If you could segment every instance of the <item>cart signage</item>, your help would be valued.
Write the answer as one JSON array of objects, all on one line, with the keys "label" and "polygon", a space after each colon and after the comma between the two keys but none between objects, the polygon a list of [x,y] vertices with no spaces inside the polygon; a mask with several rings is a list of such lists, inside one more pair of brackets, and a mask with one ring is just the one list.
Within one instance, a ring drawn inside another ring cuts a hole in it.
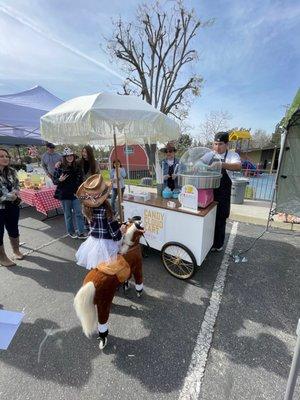
[{"label": "cart signage", "polygon": [[152,209],[146,208],[144,208],[144,212],[143,221],[145,230],[145,234],[146,238],[150,240],[154,240],[159,242],[163,242],[164,240],[165,213],[161,210],[157,211]]},{"label": "cart signage", "polygon": [[154,241],[160,243],[165,243],[166,212],[165,214],[164,210],[156,208],[150,207],[135,203],[126,202],[125,214],[126,218],[129,218],[138,215],[142,217],[142,219],[145,231],[145,238],[150,241]]},{"label": "cart signage", "polygon": [[181,190],[180,195],[179,193],[178,199],[181,204],[182,208],[184,208],[192,210],[197,211],[198,207],[198,193],[197,188],[191,185],[184,185]]}]

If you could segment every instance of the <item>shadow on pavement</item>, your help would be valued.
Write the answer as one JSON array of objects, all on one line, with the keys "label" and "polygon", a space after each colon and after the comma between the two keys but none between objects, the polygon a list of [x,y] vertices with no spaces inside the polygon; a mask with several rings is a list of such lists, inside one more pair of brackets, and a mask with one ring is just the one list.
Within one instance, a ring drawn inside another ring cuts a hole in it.
[{"label": "shadow on pavement", "polygon": [[80,287],[87,272],[84,268],[78,267],[73,260],[65,261],[65,258],[58,257],[55,261],[56,256],[53,255],[54,259],[46,259],[47,255],[40,257],[33,254],[26,256],[26,262],[34,265],[34,267],[22,266],[18,266],[14,267],[9,270],[11,273],[31,279],[37,282],[41,287],[53,290],[59,292],[69,292],[75,294]]},{"label": "shadow on pavement", "polygon": [[[290,238],[274,233],[272,234],[266,233],[245,256],[249,260],[245,263],[238,263],[230,262],[227,277],[227,282],[224,292],[216,325],[213,346],[219,352],[226,354],[230,364],[224,364],[224,369],[216,383],[221,385],[221,381],[227,378],[225,371],[229,366],[240,364],[258,370],[262,369],[287,379],[292,360],[291,347],[291,338],[295,337],[295,330],[299,316],[300,302],[299,288],[300,284],[299,266],[300,254],[299,241],[291,242]],[[244,249],[248,247],[253,240],[249,235],[247,225],[239,224],[239,234],[236,240],[236,248]],[[207,379],[213,378],[209,374]]]},{"label": "shadow on pavement", "polygon": [[[89,340],[83,335],[80,327],[75,328],[68,331],[63,331],[55,322],[45,319],[38,319],[33,323],[22,323],[18,331],[17,336],[13,340],[8,351],[0,353],[0,360],[18,369],[22,370],[38,379],[53,381],[64,385],[80,387],[87,383],[92,370],[91,364],[94,357],[98,355],[95,348],[96,343]],[[47,333],[52,333],[45,340]]]},{"label": "shadow on pavement", "polygon": [[[159,393],[179,390],[186,375],[197,334],[198,334],[209,296],[205,291],[200,292],[196,303],[184,300],[183,294],[189,283],[177,280],[163,270],[157,255],[154,251],[145,261],[145,276],[146,288],[143,297],[138,299],[133,288],[124,296],[122,291],[117,292],[115,303],[120,301],[126,305],[114,304],[111,312],[109,344],[102,355],[98,347],[98,343],[95,338],[91,340],[86,339],[79,326],[68,331],[61,331],[57,323],[44,319],[38,319],[33,323],[24,323],[8,351],[0,356],[2,361],[39,379],[53,381],[64,385],[81,387],[88,383],[93,359],[100,357],[101,367],[116,368],[124,374],[140,381],[150,392]],[[74,293],[78,290],[87,271],[78,267],[73,263],[58,263],[47,260],[47,264],[41,263],[42,258],[32,255],[29,262],[44,267],[40,269],[15,267],[11,272],[34,279],[42,286],[55,290]],[[147,333],[145,337],[135,330],[137,326],[133,323],[138,318]],[[53,334],[49,336],[43,345],[39,364],[38,359],[39,347],[49,329],[53,329]],[[113,357],[105,357],[106,353]],[[130,339],[131,334],[134,338]]]}]

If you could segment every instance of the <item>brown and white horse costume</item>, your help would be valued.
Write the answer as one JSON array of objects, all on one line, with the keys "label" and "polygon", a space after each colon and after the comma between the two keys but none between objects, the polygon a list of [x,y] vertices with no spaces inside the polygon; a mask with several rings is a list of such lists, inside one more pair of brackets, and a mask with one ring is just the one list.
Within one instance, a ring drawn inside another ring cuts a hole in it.
[{"label": "brown and white horse costume", "polygon": [[111,305],[116,291],[119,286],[124,283],[133,275],[135,280],[135,285],[138,296],[140,295],[143,289],[142,260],[142,255],[139,241],[144,232],[140,224],[136,222],[129,222],[123,238],[121,249],[116,259],[109,262],[99,264],[86,275],[81,288],[77,293],[74,300],[74,306],[78,317],[80,321],[85,335],[89,337],[98,329],[100,342],[99,346],[102,350],[107,343],[108,328],[107,323],[109,316]]}]

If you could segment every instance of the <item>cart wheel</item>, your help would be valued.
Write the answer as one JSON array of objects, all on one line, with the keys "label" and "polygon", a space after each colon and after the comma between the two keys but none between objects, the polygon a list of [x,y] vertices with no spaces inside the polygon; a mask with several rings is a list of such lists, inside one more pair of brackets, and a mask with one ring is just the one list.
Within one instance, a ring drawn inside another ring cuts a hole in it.
[{"label": "cart wheel", "polygon": [[162,247],[161,254],[161,258],[165,268],[166,268],[169,273],[177,278],[182,280],[190,278],[194,274],[196,265],[197,265],[195,257],[191,251],[185,246],[177,242],[168,242]]}]

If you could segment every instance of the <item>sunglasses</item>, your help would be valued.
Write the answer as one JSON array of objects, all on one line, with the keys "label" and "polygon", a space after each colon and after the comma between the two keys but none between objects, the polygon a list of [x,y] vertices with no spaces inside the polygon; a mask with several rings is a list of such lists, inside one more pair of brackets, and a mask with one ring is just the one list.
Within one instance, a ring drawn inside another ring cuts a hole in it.
[{"label": "sunglasses", "polygon": [[173,153],[175,151],[173,150],[166,150],[166,153]]}]

